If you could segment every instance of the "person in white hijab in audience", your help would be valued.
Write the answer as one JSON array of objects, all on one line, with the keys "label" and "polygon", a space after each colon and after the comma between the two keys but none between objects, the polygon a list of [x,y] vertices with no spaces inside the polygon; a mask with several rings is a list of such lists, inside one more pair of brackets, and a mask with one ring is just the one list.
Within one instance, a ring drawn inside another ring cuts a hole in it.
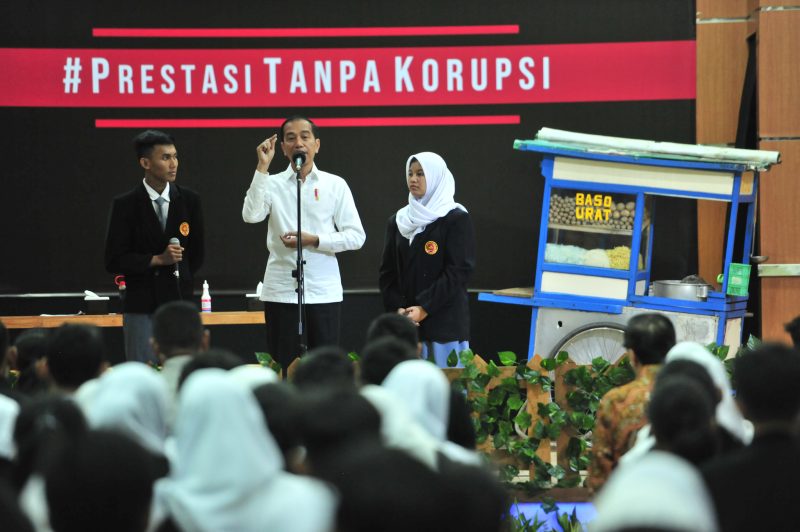
[{"label": "person in white hijab in audience", "polygon": [[[722,361],[713,354],[704,346],[696,342],[684,341],[676,344],[666,355],[665,363],[677,360],[689,360],[702,366],[707,372],[721,395],[721,399],[716,408],[715,417],[717,424],[742,444],[749,444],[753,436],[753,425],[743,417],[735,402],[727,372]],[[650,425],[646,425],[638,432],[634,446],[622,457],[621,463],[629,463],[639,459],[655,445],[655,439],[651,433]]]},{"label": "person in white hijab in audience", "polygon": [[615,470],[594,501],[598,516],[589,524],[589,530],[595,532],[644,529],[696,532],[714,532],[718,529],[713,505],[699,472],[688,462],[669,452],[652,450],[634,464],[623,464]]},{"label": "person in white hijab in audience", "polygon": [[164,456],[164,446],[167,435],[167,407],[169,399],[167,385],[153,368],[137,362],[127,362],[118,365],[97,379],[85,383],[77,392],[76,398],[86,417],[90,427],[106,429],[120,432],[132,439],[154,454]]},{"label": "person in white hijab in audience", "polygon": [[722,361],[701,344],[694,342],[680,342],[669,351],[666,357],[666,363],[675,360],[690,360],[703,366],[709,374],[721,394],[721,401],[717,404],[715,417],[718,424],[743,443],[748,444],[753,438],[753,425],[743,417],[734,399],[730,382],[727,372]]},{"label": "person in white hijab in audience", "polygon": [[281,452],[267,428],[253,393],[221,369],[203,369],[195,372],[186,380],[180,392],[175,430],[176,458],[170,476],[156,483],[153,528],[158,530],[159,523],[170,522],[179,530],[216,532],[220,531],[323,532],[333,529],[337,500],[332,491],[320,481],[284,472]]},{"label": "person in white hijab in audience", "polygon": [[13,438],[14,427],[20,410],[19,404],[12,399],[4,395],[0,395],[0,459],[10,461],[15,457],[15,448]]},{"label": "person in white hijab in audience", "polygon": [[276,372],[271,369],[262,366],[258,364],[245,364],[229,370],[230,376],[235,380],[243,384],[250,389],[253,390],[265,384],[280,382]]},{"label": "person in white hijab in audience", "polygon": [[478,465],[482,462],[476,453],[459,446],[447,440],[447,432],[450,396],[450,384],[442,370],[433,364],[423,360],[409,360],[400,363],[389,373],[381,385],[395,394],[398,400],[404,404],[411,416],[438,444],[438,450],[446,457],[451,460],[468,464]]},{"label": "person in white hijab in audience", "polygon": [[381,416],[381,435],[383,443],[389,448],[397,449],[403,451],[435,470],[438,466],[438,452],[439,442],[412,418],[407,408],[402,404],[395,394],[382,386],[371,384],[361,387],[360,392],[378,411]]}]

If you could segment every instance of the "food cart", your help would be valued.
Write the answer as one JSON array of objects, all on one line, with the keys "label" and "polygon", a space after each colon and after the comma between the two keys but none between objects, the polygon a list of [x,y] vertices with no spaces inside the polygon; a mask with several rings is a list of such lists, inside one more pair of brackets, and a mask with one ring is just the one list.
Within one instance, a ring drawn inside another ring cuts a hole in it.
[{"label": "food cart", "polygon": [[[533,290],[511,289],[479,294],[480,301],[526,306],[532,308],[528,355],[552,356],[565,349],[577,363],[589,363],[596,355],[614,361],[622,355],[623,327],[634,314],[658,311],[668,316],[675,326],[678,339],[729,345],[734,353],[741,341],[743,319],[746,312],[759,174],[780,161],[778,152],[680,144],[582,134],[544,128],[531,140],[515,140],[514,149],[542,154],[541,173],[545,179],[534,285]],[[727,225],[719,290],[696,276],[673,280],[651,278],[653,247],[671,245],[667,242],[653,242],[655,223],[669,223],[669,213],[656,213],[656,198],[662,196],[729,202]],[[746,223],[736,223],[743,216]]]}]

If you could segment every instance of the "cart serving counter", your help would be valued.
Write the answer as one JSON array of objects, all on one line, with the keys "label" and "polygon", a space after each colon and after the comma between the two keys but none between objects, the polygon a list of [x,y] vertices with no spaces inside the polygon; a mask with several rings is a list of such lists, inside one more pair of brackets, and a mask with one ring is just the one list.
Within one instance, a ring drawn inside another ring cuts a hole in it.
[{"label": "cart serving counter", "polygon": [[[597,355],[613,361],[621,356],[623,327],[630,317],[640,312],[663,312],[673,321],[679,340],[727,344],[734,353],[741,341],[742,321],[746,311],[759,172],[780,161],[778,152],[710,147],[588,135],[544,128],[531,140],[516,140],[513,148],[543,154],[541,172],[545,179],[539,241],[533,290],[515,289],[480,294],[478,300],[531,307],[532,314],[528,355],[552,356],[565,349],[577,363],[588,363]],[[680,280],[651,279],[653,246],[670,246],[670,242],[653,242],[655,224],[670,223],[669,212],[656,212],[655,198],[661,196],[722,201],[730,203],[719,290],[695,276]],[[746,223],[736,224],[742,216]]]}]

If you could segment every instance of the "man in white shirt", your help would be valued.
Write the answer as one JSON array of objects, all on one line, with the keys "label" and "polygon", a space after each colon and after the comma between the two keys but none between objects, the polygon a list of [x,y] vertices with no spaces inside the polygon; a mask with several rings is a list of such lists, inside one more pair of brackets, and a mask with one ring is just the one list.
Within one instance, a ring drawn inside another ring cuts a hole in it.
[{"label": "man in white shirt", "polygon": [[[259,223],[269,216],[267,239],[269,255],[260,299],[264,301],[269,353],[286,369],[293,359],[302,354],[298,332],[297,283],[291,272],[296,269],[297,239],[301,238],[305,263],[305,327],[307,348],[325,345],[339,345],[342,287],[336,253],[361,248],[365,240],[365,234],[348,185],[341,177],[319,170],[313,161],[320,148],[317,126],[310,120],[301,116],[291,116],[282,124],[280,131],[282,152],[290,162],[289,167],[277,174],[268,173],[275,151],[278,135],[271,136],[257,147],[258,165],[243,204],[243,220],[248,223]],[[296,154],[305,154],[305,161],[300,169],[301,223],[302,234],[297,234],[297,181],[292,162]]]}]

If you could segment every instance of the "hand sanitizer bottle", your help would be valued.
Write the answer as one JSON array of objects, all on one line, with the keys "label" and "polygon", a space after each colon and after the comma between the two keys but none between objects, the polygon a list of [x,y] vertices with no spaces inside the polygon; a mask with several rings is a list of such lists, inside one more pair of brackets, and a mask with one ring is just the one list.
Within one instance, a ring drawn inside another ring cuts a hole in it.
[{"label": "hand sanitizer bottle", "polygon": [[209,290],[209,286],[207,280],[204,280],[202,293],[201,300],[201,312],[211,312],[211,298]]}]

